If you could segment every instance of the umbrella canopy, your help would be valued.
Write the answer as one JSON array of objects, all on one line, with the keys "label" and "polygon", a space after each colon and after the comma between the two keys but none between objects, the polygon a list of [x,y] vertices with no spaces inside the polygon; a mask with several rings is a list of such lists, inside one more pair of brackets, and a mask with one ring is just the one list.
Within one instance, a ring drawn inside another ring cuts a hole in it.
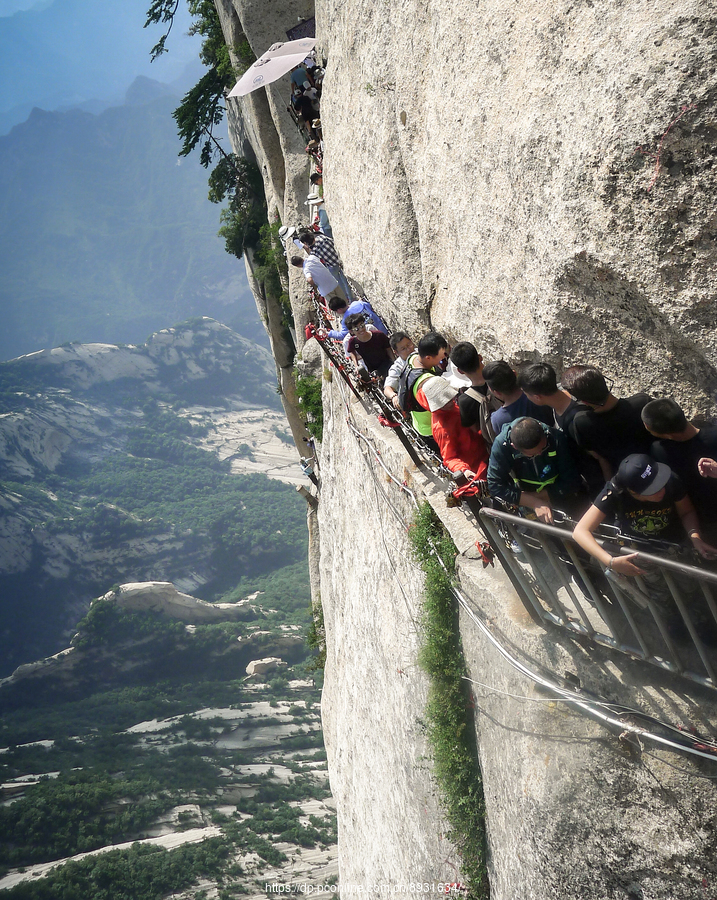
[{"label": "umbrella canopy", "polygon": [[293,41],[275,44],[267,51],[248,69],[229,93],[229,97],[243,96],[276,80],[302,62],[315,44],[315,38],[306,38]]},{"label": "umbrella canopy", "polygon": [[264,57],[271,58],[302,53],[306,56],[314,47],[316,43],[316,38],[304,38],[286,42],[280,42],[273,45],[265,52]]}]

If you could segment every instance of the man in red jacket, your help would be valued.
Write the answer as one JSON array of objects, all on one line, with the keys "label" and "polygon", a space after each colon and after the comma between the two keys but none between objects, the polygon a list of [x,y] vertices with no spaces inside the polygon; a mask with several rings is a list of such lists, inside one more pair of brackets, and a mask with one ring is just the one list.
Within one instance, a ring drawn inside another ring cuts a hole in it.
[{"label": "man in red jacket", "polygon": [[488,454],[482,437],[476,430],[462,427],[460,413],[456,400],[458,391],[442,376],[434,376],[423,381],[417,391],[418,402],[431,411],[431,421],[433,436],[439,446],[444,465],[452,472],[463,472],[468,479],[476,478],[484,480],[487,474]]}]

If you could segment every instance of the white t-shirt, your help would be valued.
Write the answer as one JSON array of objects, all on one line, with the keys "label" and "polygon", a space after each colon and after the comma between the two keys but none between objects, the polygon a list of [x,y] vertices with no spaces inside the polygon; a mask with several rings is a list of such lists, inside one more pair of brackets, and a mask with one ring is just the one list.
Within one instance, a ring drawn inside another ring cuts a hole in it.
[{"label": "white t-shirt", "polygon": [[338,286],[338,282],[329,271],[316,256],[311,255],[304,260],[303,265],[303,269],[305,277],[311,277],[316,285],[321,296],[326,297]]}]

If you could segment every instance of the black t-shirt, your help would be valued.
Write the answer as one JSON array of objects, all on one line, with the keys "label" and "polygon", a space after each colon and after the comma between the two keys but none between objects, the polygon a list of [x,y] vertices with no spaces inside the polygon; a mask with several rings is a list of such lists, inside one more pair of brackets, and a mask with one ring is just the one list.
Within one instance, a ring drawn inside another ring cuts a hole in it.
[{"label": "black t-shirt", "polygon": [[389,361],[386,351],[390,346],[389,338],[382,332],[376,331],[371,333],[371,338],[367,341],[361,342],[353,335],[347,343],[347,351],[356,353],[363,359],[369,371],[374,371],[383,364]]},{"label": "black t-shirt", "polygon": [[560,430],[566,435],[571,452],[577,468],[585,482],[590,496],[594,495],[604,485],[604,476],[597,460],[577,445],[572,428],[573,421],[580,412],[589,411],[588,407],[573,399],[564,412],[560,414],[553,410],[556,426]]},{"label": "black t-shirt", "polygon": [[[463,391],[459,393],[457,400],[461,418],[461,425],[466,428],[476,425],[480,428],[480,403]],[[472,385],[473,389],[487,398],[488,394],[488,386],[487,385]]]},{"label": "black t-shirt", "polygon": [[674,504],[686,496],[686,491],[679,477],[673,474],[665,487],[664,497],[656,503],[643,500],[637,501],[628,491],[620,491],[612,481],[608,482],[592,504],[605,514],[609,524],[616,523],[625,534],[632,534],[644,538],[652,538],[681,544],[685,537],[685,532]]},{"label": "black t-shirt", "polygon": [[714,528],[717,524],[717,479],[703,477],[699,473],[697,463],[702,457],[717,459],[717,423],[713,423],[701,429],[691,440],[681,442],[661,439],[655,440],[650,449],[650,455],[657,461],[667,464],[680,478],[684,484],[687,492],[697,511],[700,524]]},{"label": "black t-shirt", "polygon": [[616,471],[623,459],[632,453],[648,453],[653,438],[645,428],[640,415],[643,408],[652,398],[648,394],[640,393],[628,398],[620,399],[612,409],[603,413],[598,413],[591,409],[578,413],[572,421],[572,430],[575,440],[582,449],[595,452],[607,459]]},{"label": "black t-shirt", "polygon": [[570,440],[575,441],[572,431],[572,424],[575,417],[578,413],[585,411],[589,411],[589,408],[580,402],[573,399],[563,413],[559,414],[554,409],[553,412],[556,426],[567,435]]}]

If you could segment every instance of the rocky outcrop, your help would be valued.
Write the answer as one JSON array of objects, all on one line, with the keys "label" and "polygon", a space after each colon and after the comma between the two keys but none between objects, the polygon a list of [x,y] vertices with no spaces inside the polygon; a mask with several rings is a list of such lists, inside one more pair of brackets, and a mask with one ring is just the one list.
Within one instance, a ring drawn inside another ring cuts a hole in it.
[{"label": "rocky outcrop", "polygon": [[274,657],[267,657],[262,659],[250,661],[246,667],[246,673],[251,676],[264,674],[274,670],[282,665],[286,665],[280,658]]},{"label": "rocky outcrop", "polygon": [[189,624],[226,621],[248,621],[262,615],[261,611],[246,598],[236,603],[209,603],[181,592],[170,582],[144,582],[122,584],[116,592],[110,592],[101,599],[115,601],[119,608],[143,612],[156,612]]},{"label": "rocky outcrop", "polygon": [[[209,380],[220,375],[238,378],[240,373],[249,382],[262,381],[269,387],[265,398],[270,401],[272,392],[273,370],[271,355],[267,351],[211,318],[201,317],[155,333],[142,345],[85,344],[75,343],[22,356],[5,364],[13,367],[19,384],[25,379],[41,378],[45,384],[54,384],[82,391],[97,385],[134,379],[158,390]],[[251,366],[242,371],[242,360],[251,358]]]},{"label": "rocky outcrop", "polygon": [[[20,665],[8,677],[0,679],[0,689],[10,690],[29,680],[48,679],[56,690],[84,679],[108,676],[152,665],[154,646],[150,632],[137,634],[136,638],[124,639],[109,647],[104,639],[93,639],[88,646],[84,640],[85,634],[82,629],[73,637],[73,645],[51,656]],[[235,603],[208,603],[178,590],[171,582],[126,583],[92,601],[90,610],[97,604],[113,604],[119,609],[135,613],[148,613],[185,623],[184,641],[189,647],[197,625],[225,622],[259,622],[267,617],[264,609],[252,602],[254,596],[245,598]],[[277,631],[261,630],[254,623],[245,636],[237,636],[231,651],[239,661],[237,665],[261,652],[274,654],[248,663],[247,674],[261,674],[288,664],[278,654],[282,654],[293,661],[302,655],[305,638],[292,630],[295,626],[282,626]],[[162,645],[161,653],[169,653],[169,646]],[[177,648],[181,654],[180,641],[177,637]]]},{"label": "rocky outcrop", "polygon": [[89,387],[96,383],[113,381],[119,378],[137,378],[150,380],[157,372],[157,364],[137,347],[96,343],[84,344],[74,343],[66,346],[41,350],[18,358],[17,364],[26,369],[41,367],[55,367],[60,374],[60,378],[74,383],[81,389]]},{"label": "rocky outcrop", "polygon": [[[286,110],[289,99],[283,80],[241,98],[228,98],[227,116],[230,139],[235,152],[255,160],[262,173],[267,201],[269,221],[296,222],[305,217],[304,201],[308,187],[309,165],[302,140]],[[269,337],[275,362],[282,403],[297,447],[301,448],[307,434],[298,407],[294,378],[295,354],[304,344],[304,325],[311,319],[302,277],[298,270],[289,271],[290,294],[295,328],[290,332],[283,323],[284,313],[277,299],[262,291],[254,276],[253,254],[250,250],[245,256],[248,281]],[[303,0],[298,4],[284,0],[272,0],[267,4],[237,4],[227,0],[218,0],[216,5],[234,64],[240,65],[233,49],[240,37],[246,38],[257,57],[278,40],[286,40],[286,30],[296,25],[297,16],[307,18],[313,15],[313,0]]]}]

